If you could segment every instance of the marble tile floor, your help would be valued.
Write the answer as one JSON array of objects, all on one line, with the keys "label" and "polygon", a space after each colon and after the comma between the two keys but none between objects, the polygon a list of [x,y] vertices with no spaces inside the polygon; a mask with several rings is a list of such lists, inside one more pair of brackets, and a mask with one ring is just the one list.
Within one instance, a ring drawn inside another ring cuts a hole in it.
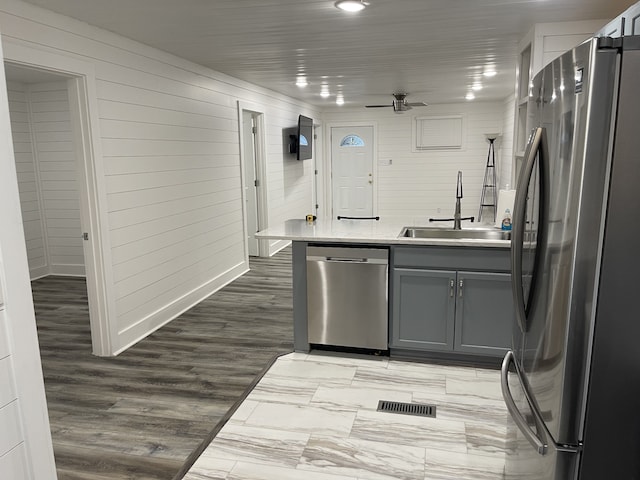
[{"label": "marble tile floor", "polygon": [[[280,357],[261,380],[186,474],[185,480],[490,480],[503,479],[507,412],[501,397],[499,371],[396,361],[381,357],[352,357],[313,352],[309,354],[293,353]],[[436,404],[436,419],[376,411],[379,400]]]}]

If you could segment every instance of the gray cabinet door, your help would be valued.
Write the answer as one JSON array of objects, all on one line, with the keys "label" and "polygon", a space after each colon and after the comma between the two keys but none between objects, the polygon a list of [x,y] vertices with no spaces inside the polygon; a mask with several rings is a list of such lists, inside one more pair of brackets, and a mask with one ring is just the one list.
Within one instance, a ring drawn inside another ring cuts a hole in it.
[{"label": "gray cabinet door", "polygon": [[455,350],[461,352],[498,356],[502,356],[511,346],[512,325],[514,312],[511,287],[511,275],[503,273],[467,272],[460,271],[457,275],[457,280],[455,326]]},{"label": "gray cabinet door", "polygon": [[394,268],[393,292],[392,347],[426,350],[435,350],[452,351],[454,339],[455,285],[456,272],[452,271],[444,271],[408,269]]}]

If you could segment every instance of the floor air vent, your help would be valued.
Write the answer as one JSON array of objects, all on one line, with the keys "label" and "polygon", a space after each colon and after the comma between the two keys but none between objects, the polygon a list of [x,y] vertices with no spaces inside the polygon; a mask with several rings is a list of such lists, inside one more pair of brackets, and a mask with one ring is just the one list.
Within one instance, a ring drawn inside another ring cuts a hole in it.
[{"label": "floor air vent", "polygon": [[409,415],[429,417],[436,417],[436,406],[434,405],[412,403],[408,403],[380,400],[376,411],[380,411],[394,413]]}]

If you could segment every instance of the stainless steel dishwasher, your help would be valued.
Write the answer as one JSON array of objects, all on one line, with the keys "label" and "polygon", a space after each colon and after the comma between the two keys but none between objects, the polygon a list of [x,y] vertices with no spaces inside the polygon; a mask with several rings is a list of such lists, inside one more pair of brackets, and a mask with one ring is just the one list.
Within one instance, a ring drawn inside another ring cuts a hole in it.
[{"label": "stainless steel dishwasher", "polygon": [[307,300],[308,340],[310,344],[329,345],[384,350],[388,349],[388,249],[380,248],[332,247],[308,246],[306,255],[307,277]]}]

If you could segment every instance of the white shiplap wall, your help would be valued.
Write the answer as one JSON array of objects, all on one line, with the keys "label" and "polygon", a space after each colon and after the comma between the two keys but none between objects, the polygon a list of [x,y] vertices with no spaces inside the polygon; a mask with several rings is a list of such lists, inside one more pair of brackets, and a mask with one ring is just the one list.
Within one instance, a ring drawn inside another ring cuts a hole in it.
[{"label": "white shiplap wall", "polygon": [[514,153],[513,148],[514,134],[515,116],[514,116],[516,101],[515,95],[510,95],[504,100],[503,107],[503,128],[499,146],[501,158],[501,163],[499,167],[500,176],[499,183],[502,189],[509,185],[509,189],[515,189],[515,179],[512,178]]},{"label": "white shiplap wall", "polygon": [[20,479],[27,478],[27,467],[23,433],[20,422],[19,401],[14,376],[15,370],[9,347],[9,333],[5,316],[3,284],[5,280],[2,276],[2,263],[0,259],[0,399],[0,446],[0,478],[11,478]]},{"label": "white shiplap wall", "polygon": [[[377,176],[374,180],[374,192],[378,201],[378,214],[384,219],[393,219],[423,224],[431,217],[451,217],[454,213],[457,170],[463,170],[464,197],[462,201],[462,212],[464,216],[477,216],[489,144],[483,134],[501,132],[504,128],[503,103],[468,103],[441,105],[431,105],[425,108],[416,108],[409,112],[397,114],[390,109],[346,109],[342,111],[333,110],[322,115],[327,129],[332,123],[371,122],[377,124],[377,137],[378,157],[376,161]],[[412,148],[412,132],[415,116],[457,115],[462,114],[464,119],[463,140],[464,147],[460,150],[427,150],[414,152]],[[500,165],[501,160],[500,149],[496,148],[496,162]],[[389,159],[392,165],[384,165]]]},{"label": "white shiplap wall", "polygon": [[31,127],[28,96],[26,85],[20,83],[10,82],[6,85],[8,91],[11,126],[21,204],[23,223],[31,278],[36,278],[49,273],[46,243],[44,233],[43,217],[41,211],[41,200],[39,194],[38,182]]},{"label": "white shiplap wall", "polygon": [[20,84],[12,81],[9,85],[10,111],[23,218],[31,278],[38,278],[49,274],[62,275],[84,275],[84,258],[81,235],[79,198],[75,152],[72,139],[69,105],[66,81],[52,83]]},{"label": "white shiplap wall", "polygon": [[30,84],[28,87],[31,121],[39,180],[39,189],[44,212],[50,269],[50,273],[61,275],[84,275],[84,258],[81,234],[79,195],[77,181],[77,161],[72,136],[69,101],[66,81],[59,82]]},{"label": "white shiplap wall", "polygon": [[9,0],[0,7],[0,27],[6,40],[28,43],[89,62],[95,71],[100,155],[98,168],[106,199],[100,213],[104,216],[108,234],[103,240],[108,252],[111,283],[106,286],[117,316],[113,351],[120,351],[248,269],[244,249],[237,101],[255,104],[263,111],[266,125],[266,151],[269,224],[276,224],[291,217],[302,217],[311,210],[313,171],[312,162],[296,162],[284,154],[283,129],[294,126],[300,113],[318,119],[318,114],[309,106],[68,18],[22,3]]},{"label": "white shiplap wall", "polygon": [[[5,87],[4,69],[0,69],[0,160],[0,248],[0,479],[27,480],[56,478],[55,467],[38,345],[33,304],[29,282],[29,270],[18,187],[18,178],[13,150],[7,91]],[[2,46],[0,46],[0,63],[2,60]]]},{"label": "white shiplap wall", "polygon": [[15,369],[9,346],[9,333],[6,323],[2,289],[3,278],[0,282],[0,406],[0,443],[0,478],[15,479],[28,479],[24,436],[22,429],[20,407],[14,376]]}]

